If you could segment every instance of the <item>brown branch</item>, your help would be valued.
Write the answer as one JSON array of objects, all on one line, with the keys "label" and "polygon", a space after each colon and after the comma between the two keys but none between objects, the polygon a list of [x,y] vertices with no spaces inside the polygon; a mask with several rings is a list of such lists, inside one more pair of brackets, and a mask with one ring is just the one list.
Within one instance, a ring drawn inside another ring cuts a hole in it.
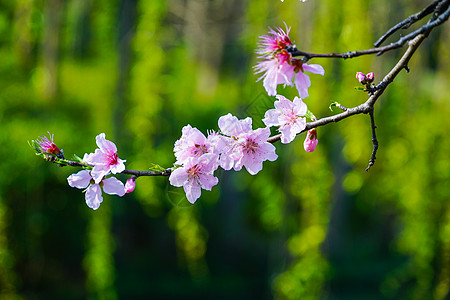
[{"label": "brown branch", "polygon": [[411,25],[420,20],[429,14],[433,12],[436,7],[441,0],[436,0],[420,12],[410,16],[408,18],[392,27],[382,36],[377,40],[374,44],[375,47],[379,47],[385,40],[395,32],[400,29],[406,29],[410,27]]},{"label": "brown branch", "polygon": [[378,142],[375,129],[377,128],[375,124],[374,118],[374,114],[373,109],[369,111],[370,119],[371,119],[372,137],[373,149],[371,158],[370,158],[368,167],[364,170],[367,172],[374,164],[376,159],[376,155],[378,148]]},{"label": "brown branch", "polygon": [[163,171],[141,171],[129,170],[125,170],[122,172],[121,172],[122,174],[133,175],[137,177],[142,176],[168,176],[171,174],[172,170],[172,168],[168,168]]},{"label": "brown branch", "polygon": [[[406,43],[412,40],[416,37],[421,34],[427,34],[435,27],[440,25],[446,21],[449,17],[450,13],[450,8],[447,8],[445,11],[432,21],[424,25],[418,29],[400,38],[398,41],[382,47],[378,47],[370,49],[355,51],[350,51],[343,53],[334,53],[324,54],[312,53],[301,51],[295,49],[291,51],[291,56],[304,56],[306,61],[312,58],[341,58],[345,59],[371,54],[375,54],[380,55],[385,52],[402,47]],[[445,1],[448,5],[448,0]]]}]

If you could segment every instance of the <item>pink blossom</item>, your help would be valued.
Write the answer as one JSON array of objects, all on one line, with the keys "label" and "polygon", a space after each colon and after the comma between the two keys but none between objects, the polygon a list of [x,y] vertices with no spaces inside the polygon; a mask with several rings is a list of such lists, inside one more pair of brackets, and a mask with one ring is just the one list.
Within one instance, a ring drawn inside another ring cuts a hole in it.
[{"label": "pink blossom", "polygon": [[273,96],[277,94],[277,85],[282,84],[290,86],[294,84],[298,91],[301,98],[305,98],[309,96],[308,89],[312,84],[308,75],[303,72],[307,71],[316,74],[324,75],[325,72],[322,66],[315,64],[309,65],[300,61],[302,60],[291,58],[289,53],[285,49],[283,52],[275,55],[270,59],[259,63],[255,66],[256,73],[264,73],[258,80],[264,78],[263,85],[269,96]]},{"label": "pink blossom", "polygon": [[301,98],[309,97],[308,90],[311,84],[309,76],[304,73],[306,71],[316,74],[324,75],[324,68],[317,64],[309,65],[300,60],[292,57],[291,53],[295,48],[288,35],[291,28],[287,28],[285,33],[281,28],[277,28],[278,33],[270,28],[269,35],[264,35],[260,37],[259,49],[255,52],[262,55],[258,58],[264,59],[254,67],[256,74],[263,73],[259,80],[263,79],[263,85],[269,96],[273,96],[277,94],[277,85],[282,84],[292,86],[295,84]]},{"label": "pink blossom", "polygon": [[92,175],[96,183],[100,182],[104,176],[108,175],[110,172],[114,174],[120,173],[126,169],[124,163],[127,160],[123,160],[118,157],[116,145],[110,141],[105,139],[105,133],[102,133],[96,136],[96,143],[99,148],[94,151],[96,152],[87,155],[85,161],[89,164],[94,166],[92,171]]},{"label": "pink blossom", "polygon": [[260,36],[260,41],[258,44],[260,47],[260,49],[257,49],[256,53],[261,54],[271,54],[272,52],[282,50],[293,46],[289,36],[290,26],[289,29],[285,23],[286,31],[285,31],[279,27],[276,27],[276,31],[270,28],[269,35]]},{"label": "pink blossom", "polygon": [[309,152],[313,152],[315,149],[318,143],[317,134],[317,132],[315,128],[309,130],[307,134],[306,138],[304,142],[304,147],[305,151]]},{"label": "pink blossom", "polygon": [[135,182],[137,177],[136,176],[132,176],[126,181],[124,189],[125,193],[130,193],[134,191],[135,187]]},{"label": "pink blossom", "polygon": [[111,195],[115,195],[122,196],[125,194],[124,187],[123,183],[117,179],[113,177],[101,180],[99,183],[95,183],[90,171],[88,170],[83,170],[79,172],[71,175],[67,178],[68,182],[71,187],[75,187],[81,189],[85,189],[85,197],[87,206],[94,210],[98,209],[100,205],[103,200],[101,187],[103,187],[104,192]]},{"label": "pink blossom", "polygon": [[197,158],[201,156],[206,153],[211,153],[216,152],[216,139],[213,133],[207,137],[201,132],[196,128],[191,127],[190,125],[185,125],[182,130],[182,135],[180,139],[175,142],[174,149],[175,155],[177,159],[176,164],[183,164],[188,158],[192,157]]},{"label": "pink blossom", "polygon": [[269,127],[274,126],[279,126],[278,132],[281,132],[281,143],[289,143],[294,140],[296,135],[305,129],[306,123],[305,115],[307,111],[307,106],[300,98],[296,97],[294,98],[293,102],[281,95],[276,95],[278,101],[274,102],[275,109],[271,109],[266,112],[263,121],[265,125]]},{"label": "pink blossom", "polygon": [[49,139],[45,136],[38,137],[41,139],[36,141],[36,143],[40,147],[36,150],[42,153],[45,153],[57,155],[57,156],[61,154],[61,151],[56,145],[53,141],[53,137],[54,135],[48,132],[49,136]]},{"label": "pink blossom", "polygon": [[198,158],[190,157],[186,160],[183,166],[173,170],[169,178],[170,184],[178,187],[183,186],[188,201],[193,204],[201,196],[201,189],[211,190],[213,186],[218,183],[218,178],[214,177],[213,174],[217,167],[217,154],[211,153],[206,153]]},{"label": "pink blossom", "polygon": [[325,72],[322,66],[317,64],[313,64],[309,65],[300,61],[302,60],[295,59],[291,59],[290,65],[285,65],[281,70],[284,74],[289,80],[289,81],[293,81],[299,93],[300,98],[304,99],[309,96],[308,89],[311,85],[310,79],[308,75],[303,72],[307,71],[315,74],[319,74],[323,76]]},{"label": "pink blossom", "polygon": [[233,168],[237,171],[241,170],[243,165],[252,176],[257,173],[262,169],[263,161],[267,160],[271,161],[275,161],[278,157],[275,152],[275,147],[266,140],[271,136],[269,127],[252,130],[252,121],[250,117],[243,120],[239,120],[234,116],[228,114],[219,118],[218,124],[222,134],[226,135],[224,138],[227,144],[220,156],[220,166],[226,170]]},{"label": "pink blossom", "polygon": [[290,66],[288,63],[291,55],[285,50],[284,51],[273,56],[273,58],[267,60],[259,63],[255,66],[256,73],[264,73],[258,80],[258,81],[264,78],[263,85],[265,89],[269,96],[274,96],[277,92],[277,85],[282,84],[292,86],[292,77],[288,77],[284,72],[290,68]]},{"label": "pink blossom", "polygon": [[373,82],[374,78],[374,74],[375,73],[371,72],[367,74],[366,77],[367,82],[369,83]]}]

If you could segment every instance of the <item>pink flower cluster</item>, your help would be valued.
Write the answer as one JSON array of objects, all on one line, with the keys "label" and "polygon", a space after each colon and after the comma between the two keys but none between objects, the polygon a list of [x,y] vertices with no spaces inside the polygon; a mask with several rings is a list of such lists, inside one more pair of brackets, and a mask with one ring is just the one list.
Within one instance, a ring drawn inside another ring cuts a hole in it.
[{"label": "pink flower cluster", "polygon": [[201,196],[201,189],[210,190],[218,183],[218,178],[213,174],[219,166],[226,170],[234,169],[238,171],[245,167],[249,173],[253,175],[258,173],[262,168],[263,162],[267,160],[272,161],[277,159],[274,146],[266,141],[270,135],[270,129],[266,127],[253,130],[251,117],[240,121],[237,117],[228,114],[220,117],[218,122],[220,133],[216,132],[210,132],[206,138],[199,130],[188,125],[183,128],[181,138],[175,142],[174,151],[175,153],[177,169],[173,170],[169,178],[171,184],[178,187],[183,187],[189,202],[193,203]]},{"label": "pink flower cluster", "polygon": [[120,159],[117,153],[117,149],[114,143],[106,139],[103,132],[96,137],[96,143],[99,148],[93,153],[85,154],[83,158],[83,162],[88,165],[93,167],[92,170],[83,170],[77,173],[71,175],[67,178],[69,185],[80,189],[84,189],[86,202],[89,207],[95,210],[98,209],[103,200],[102,193],[102,187],[104,192],[108,194],[122,196],[127,192],[131,192],[134,188],[134,181],[129,183],[127,180],[127,188],[125,188],[124,184],[114,177],[105,178],[110,174],[115,174],[120,173],[125,170],[124,160]]},{"label": "pink flower cluster", "polygon": [[322,66],[315,64],[309,65],[302,62],[302,60],[293,58],[291,52],[297,48],[291,41],[289,34],[290,28],[286,27],[286,31],[278,27],[276,32],[271,28],[268,35],[260,36],[259,48],[256,52],[263,61],[259,62],[255,67],[256,73],[264,73],[258,80],[264,79],[263,85],[269,96],[273,96],[277,94],[277,85],[282,84],[290,86],[295,85],[301,98],[309,97],[308,90],[311,84],[309,76],[303,72],[307,71],[316,74],[324,75],[324,70]]}]

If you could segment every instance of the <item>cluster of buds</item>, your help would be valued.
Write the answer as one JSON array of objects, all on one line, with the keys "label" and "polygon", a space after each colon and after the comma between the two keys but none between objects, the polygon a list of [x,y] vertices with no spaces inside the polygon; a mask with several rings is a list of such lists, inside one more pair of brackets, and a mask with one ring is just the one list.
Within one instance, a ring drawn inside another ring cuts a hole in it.
[{"label": "cluster of buds", "polygon": [[360,83],[367,86],[371,84],[374,80],[374,74],[375,73],[371,72],[366,75],[365,74],[361,72],[357,72],[356,75],[356,77]]}]

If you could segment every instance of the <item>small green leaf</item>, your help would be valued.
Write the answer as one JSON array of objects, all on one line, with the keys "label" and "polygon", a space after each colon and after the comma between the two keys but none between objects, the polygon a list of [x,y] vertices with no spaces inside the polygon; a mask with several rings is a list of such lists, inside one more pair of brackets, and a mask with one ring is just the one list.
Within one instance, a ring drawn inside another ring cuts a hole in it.
[{"label": "small green leaf", "polygon": [[164,170],[166,169],[161,166],[157,164],[151,163],[151,167],[149,169],[152,171],[161,171],[159,172],[166,171]]},{"label": "small green leaf", "polygon": [[356,90],[363,90],[364,92],[365,88],[363,87],[355,87]]},{"label": "small green leaf", "polygon": [[83,158],[81,158],[75,154],[73,156],[73,160],[81,163],[84,163],[82,159]]},{"label": "small green leaf", "polygon": [[317,119],[313,113],[309,110],[307,110],[306,114],[306,118],[307,116],[310,120],[314,121],[317,120]]},{"label": "small green leaf", "polygon": [[333,111],[333,107],[335,107],[336,105],[336,107],[340,104],[337,102],[332,102],[329,107],[330,110]]}]

